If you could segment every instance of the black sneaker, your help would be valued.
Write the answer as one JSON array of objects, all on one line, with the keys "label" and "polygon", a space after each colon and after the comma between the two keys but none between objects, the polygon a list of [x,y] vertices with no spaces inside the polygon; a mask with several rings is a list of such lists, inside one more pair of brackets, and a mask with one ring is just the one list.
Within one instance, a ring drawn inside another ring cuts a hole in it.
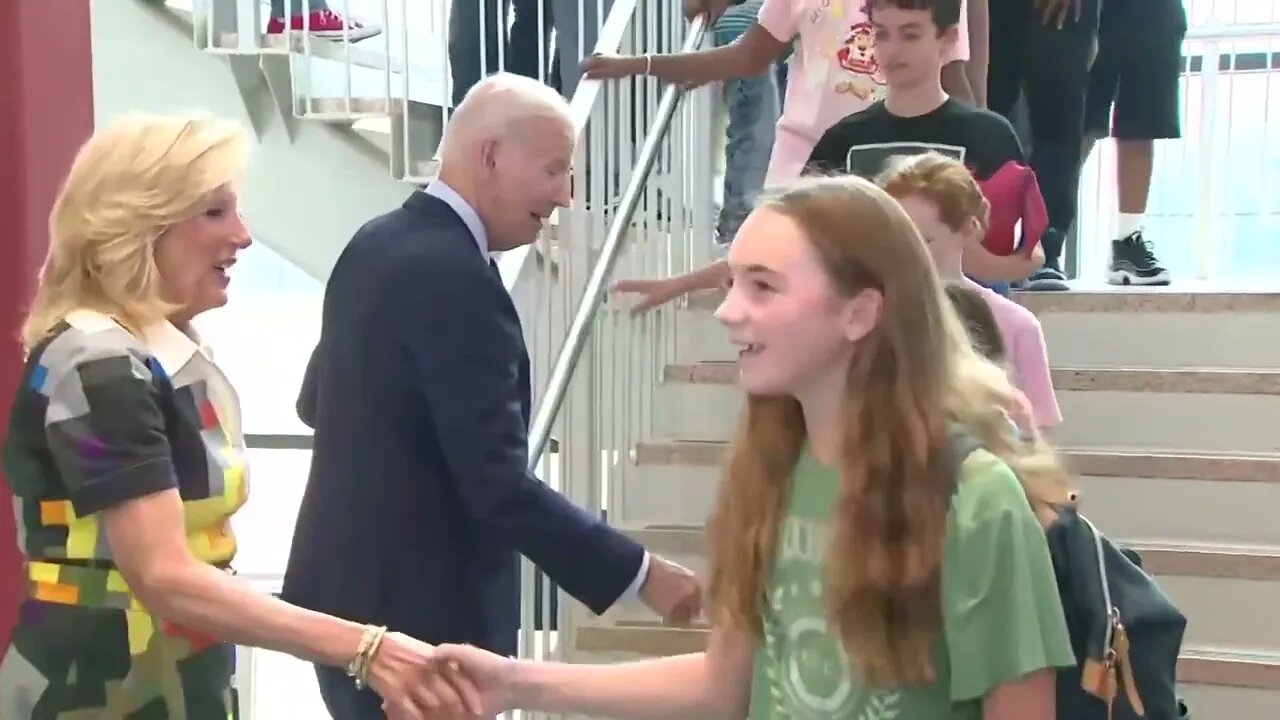
[{"label": "black sneaker", "polygon": [[1168,270],[1162,266],[1154,255],[1149,242],[1145,240],[1140,229],[1123,238],[1112,242],[1112,257],[1108,271],[1108,283],[1115,285],[1161,286],[1170,284],[1170,276]]}]

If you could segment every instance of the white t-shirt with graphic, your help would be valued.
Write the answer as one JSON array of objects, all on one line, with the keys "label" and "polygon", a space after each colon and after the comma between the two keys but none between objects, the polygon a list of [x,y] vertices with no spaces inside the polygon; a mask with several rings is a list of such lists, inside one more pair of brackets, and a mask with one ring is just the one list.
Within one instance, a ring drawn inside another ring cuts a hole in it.
[{"label": "white t-shirt with graphic", "polygon": [[[841,119],[864,109],[884,96],[885,82],[874,52],[874,30],[863,9],[867,0],[764,0],[757,19],[758,23],[781,43],[797,42],[789,64],[787,89],[766,180],[767,187],[793,180],[800,175],[813,147],[826,130]],[[962,6],[959,39],[948,61],[968,59],[967,21]]]},{"label": "white t-shirt with graphic", "polygon": [[1072,666],[1074,662],[1045,535],[1015,475],[1004,463],[986,451],[976,451],[966,460],[949,514],[942,573],[943,628],[934,650],[935,682],[925,687],[875,688],[865,686],[827,622],[823,596],[823,563],[830,537],[829,516],[839,493],[839,473],[804,454],[793,473],[788,512],[782,527],[768,588],[763,642],[754,659],[750,720],[981,720],[983,696],[1001,684],[1042,668]]}]

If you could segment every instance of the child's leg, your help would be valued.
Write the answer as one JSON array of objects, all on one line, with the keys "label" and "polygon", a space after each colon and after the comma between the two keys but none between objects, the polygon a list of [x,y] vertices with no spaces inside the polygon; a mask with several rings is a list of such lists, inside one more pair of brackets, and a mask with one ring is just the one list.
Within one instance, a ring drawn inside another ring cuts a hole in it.
[{"label": "child's leg", "polygon": [[[729,116],[727,133],[724,199],[717,230],[717,242],[729,243],[748,214],[762,189],[775,136],[775,127],[780,111],[777,88],[772,66],[759,76],[728,81],[723,85]],[[743,4],[732,7],[718,20],[714,28],[715,42],[720,47],[736,41],[754,23],[763,0],[748,0]]]}]

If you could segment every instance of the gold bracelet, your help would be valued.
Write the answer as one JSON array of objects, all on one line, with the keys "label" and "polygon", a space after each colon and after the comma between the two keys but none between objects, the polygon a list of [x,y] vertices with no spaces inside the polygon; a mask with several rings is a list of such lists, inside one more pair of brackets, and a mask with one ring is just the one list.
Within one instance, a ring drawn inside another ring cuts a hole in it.
[{"label": "gold bracelet", "polygon": [[350,677],[354,678],[357,689],[363,689],[367,684],[367,677],[369,661],[372,655],[371,650],[379,644],[387,628],[371,625],[367,625],[364,630],[355,656],[347,668],[347,672]]},{"label": "gold bracelet", "polygon": [[368,675],[372,667],[373,662],[386,635],[387,629],[384,627],[379,629],[365,655],[365,660],[362,669],[362,675],[361,680],[364,685],[368,687]]}]

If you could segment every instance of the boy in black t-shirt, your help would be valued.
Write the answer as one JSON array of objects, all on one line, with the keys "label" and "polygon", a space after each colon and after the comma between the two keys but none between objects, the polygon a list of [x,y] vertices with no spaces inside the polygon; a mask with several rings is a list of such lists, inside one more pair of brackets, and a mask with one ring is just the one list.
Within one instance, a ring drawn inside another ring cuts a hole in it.
[{"label": "boy in black t-shirt", "polygon": [[[877,53],[888,86],[885,99],[835,124],[818,140],[809,161],[810,172],[851,173],[874,179],[893,157],[933,151],[959,159],[970,169],[993,205],[1001,206],[995,214],[1008,222],[994,222],[983,248],[976,248],[966,258],[966,273],[988,284],[1023,280],[1044,263],[1039,238],[1044,222],[1030,220],[1044,211],[1022,214],[1022,206],[1034,211],[1044,205],[1014,129],[1004,116],[951,99],[941,86],[942,57],[947,42],[953,42],[960,4],[958,0],[868,0],[868,14],[876,32]],[[1023,219],[1023,237],[1015,239],[1010,211]]]}]

